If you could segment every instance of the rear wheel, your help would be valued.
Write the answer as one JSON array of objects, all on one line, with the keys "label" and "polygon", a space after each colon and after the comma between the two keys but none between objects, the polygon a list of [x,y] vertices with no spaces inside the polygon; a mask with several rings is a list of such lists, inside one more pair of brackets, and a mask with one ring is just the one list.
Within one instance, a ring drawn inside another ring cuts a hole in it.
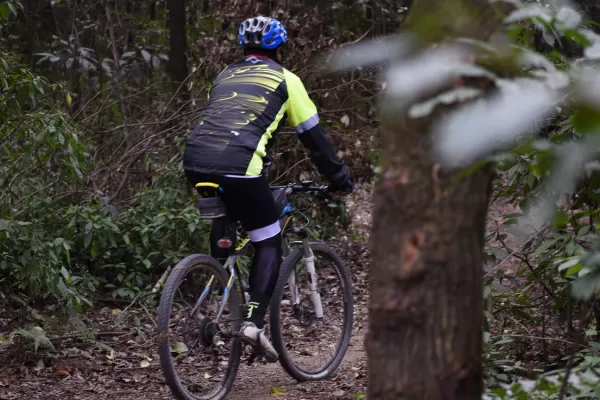
[{"label": "rear wheel", "polygon": [[[217,322],[216,318],[228,279],[228,275],[224,268],[214,258],[204,255],[191,255],[180,261],[173,270],[166,282],[162,293],[158,311],[158,339],[160,362],[165,379],[175,397],[179,400],[214,400],[223,399],[232,388],[237,374],[242,348],[241,339],[227,335],[229,331],[239,332],[241,317],[241,305],[239,291],[233,290],[229,293],[228,310]],[[219,339],[223,340],[224,345],[218,347],[212,346]]]},{"label": "rear wheel", "polygon": [[[310,247],[314,255],[314,262],[323,312],[322,318],[317,318],[316,309],[311,299],[310,280],[303,261],[303,247],[295,248],[283,262],[271,305],[271,336],[275,347],[279,355],[281,364],[288,374],[299,381],[327,379],[337,370],[345,354],[351,337],[353,321],[353,298],[351,282],[347,268],[329,246],[319,242],[312,242]],[[294,279],[298,295],[297,300],[293,300]],[[326,355],[322,357],[322,350]]]}]

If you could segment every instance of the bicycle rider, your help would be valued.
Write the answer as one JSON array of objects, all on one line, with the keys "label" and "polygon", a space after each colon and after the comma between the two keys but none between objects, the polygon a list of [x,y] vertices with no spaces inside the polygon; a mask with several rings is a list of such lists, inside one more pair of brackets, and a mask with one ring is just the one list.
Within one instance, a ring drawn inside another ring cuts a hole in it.
[{"label": "bicycle rider", "polygon": [[[255,250],[249,280],[249,310],[239,332],[253,344],[259,347],[268,361],[276,362],[279,356],[265,334],[264,319],[277,281],[282,255],[282,242],[277,208],[265,173],[272,160],[267,151],[285,118],[294,127],[300,140],[309,151],[312,161],[329,182],[332,190],[342,193],[351,193],[353,189],[349,168],[337,156],[320,123],[317,110],[299,77],[281,66],[282,60],[281,48],[288,40],[286,29],[277,19],[259,16],[244,21],[239,28],[239,40],[244,52],[244,58],[226,67],[212,84],[208,101],[195,128],[188,137],[183,162],[185,174],[192,185],[201,182],[215,182],[222,188],[221,196],[231,216],[239,221],[248,234]],[[211,235],[211,254],[221,260],[228,257],[215,244],[221,236],[215,231],[217,224],[213,224]]]}]

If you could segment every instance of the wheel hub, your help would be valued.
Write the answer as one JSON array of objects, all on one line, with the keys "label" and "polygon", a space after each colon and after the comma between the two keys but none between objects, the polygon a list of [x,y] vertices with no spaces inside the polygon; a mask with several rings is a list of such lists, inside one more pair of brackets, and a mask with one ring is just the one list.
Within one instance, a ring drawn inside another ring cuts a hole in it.
[{"label": "wheel hub", "polygon": [[302,327],[306,327],[310,326],[317,316],[312,308],[312,304],[307,299],[303,299],[300,303],[293,306],[293,316],[297,319],[299,323]]},{"label": "wheel hub", "polygon": [[205,317],[199,324],[199,334],[201,343],[208,348],[212,345],[214,336],[221,331],[221,330],[218,324],[214,322],[211,318]]}]

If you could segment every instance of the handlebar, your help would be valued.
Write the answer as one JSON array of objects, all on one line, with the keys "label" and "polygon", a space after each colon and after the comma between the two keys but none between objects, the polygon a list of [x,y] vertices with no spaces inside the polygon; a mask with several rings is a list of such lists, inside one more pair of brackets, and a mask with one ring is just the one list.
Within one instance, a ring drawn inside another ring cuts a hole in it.
[{"label": "handlebar", "polygon": [[300,185],[294,184],[290,184],[283,186],[269,186],[273,190],[279,190],[284,189],[288,194],[301,193],[323,193],[329,191],[329,186],[327,185],[318,186],[312,185],[312,181],[305,181]]},{"label": "handlebar", "polygon": [[[285,190],[288,195],[298,193],[315,193],[327,196],[333,192],[337,192],[328,185],[316,186],[312,184],[312,180],[305,180],[299,185],[291,183],[287,185],[283,186],[269,186],[273,190]],[[348,190],[342,191],[347,194],[352,192],[352,189]]]}]

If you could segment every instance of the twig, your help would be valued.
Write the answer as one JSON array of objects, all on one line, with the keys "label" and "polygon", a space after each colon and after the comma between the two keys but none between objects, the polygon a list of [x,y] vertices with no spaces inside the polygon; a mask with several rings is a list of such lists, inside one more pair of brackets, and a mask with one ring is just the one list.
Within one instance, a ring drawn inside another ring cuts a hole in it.
[{"label": "twig", "polygon": [[508,334],[502,334],[501,337],[517,338],[521,338],[537,340],[551,341],[563,343],[568,344],[574,344],[574,342],[564,339],[548,337],[544,337],[529,335],[522,335],[518,334],[514,335]]},{"label": "twig", "polygon": [[484,278],[489,276],[499,269],[499,267],[509,260],[513,256],[518,252],[522,250],[527,244],[537,237],[543,234],[548,229],[550,225],[545,225],[536,232],[530,235],[525,242],[524,242],[516,249],[504,259],[484,275]]},{"label": "twig", "polygon": [[372,25],[362,36],[355,40],[351,42],[345,43],[339,46],[339,48],[342,48],[349,45],[353,45],[359,42],[365,38],[370,32],[372,28]]},{"label": "twig", "polygon": [[144,126],[155,125],[159,123],[158,121],[155,121],[151,122],[133,123],[127,124],[123,124],[112,128],[107,130],[99,131],[98,132],[98,133],[103,134],[110,133],[118,130],[135,127],[140,127]]},{"label": "twig", "polygon": [[520,325],[530,336],[532,331],[525,326],[525,325],[509,314],[506,314],[507,319],[508,318],[518,325]]},{"label": "twig", "polygon": [[563,399],[566,393],[567,388],[571,372],[574,365],[574,359],[575,355],[577,352],[577,346],[575,345],[572,353],[568,361],[565,376],[560,392],[558,399],[561,400]]},{"label": "twig", "polygon": [[76,339],[88,336],[92,336],[97,338],[104,337],[110,337],[127,335],[132,332],[126,331],[108,331],[106,332],[102,332],[92,333],[88,334],[84,333],[69,334],[60,336],[52,336],[48,337],[49,340],[55,342],[60,342],[71,339]]},{"label": "twig", "polygon": [[[111,43],[112,52],[115,65],[115,78],[116,82],[120,82],[121,73],[119,63],[119,55],[118,50],[116,46],[116,41],[114,33],[114,29],[110,13],[110,8],[108,4],[109,3],[105,3],[105,9],[109,32],[110,33]],[[122,95],[121,87],[117,85],[117,93],[121,107],[122,117],[126,124],[127,122],[127,114]],[[129,138],[129,129],[123,129],[123,133],[127,141]]]},{"label": "twig", "polygon": [[[80,110],[83,110],[94,100],[106,91],[112,91],[120,86],[125,84],[125,82],[118,82],[113,85],[106,88],[100,91],[89,100]],[[83,118],[80,122],[86,121],[101,113],[103,111],[110,108],[120,100],[110,102],[110,103],[102,107],[92,114]],[[121,100],[125,100],[139,96],[147,92],[154,87],[158,85],[158,83],[155,83],[148,86],[140,91],[123,97]],[[79,111],[73,118],[77,118],[82,111]]]},{"label": "twig", "polygon": [[172,268],[172,266],[169,266],[162,275],[158,282],[157,282],[153,288],[151,293],[153,294],[157,293],[161,286],[163,286]]},{"label": "twig", "polygon": [[304,162],[309,160],[309,158],[304,158],[296,163],[291,167],[282,173],[277,176],[273,181],[274,181],[274,184],[277,184],[278,179],[284,176],[288,173],[294,168],[300,164]]},{"label": "twig", "polygon": [[203,61],[194,72],[193,70],[184,80],[179,86],[175,93],[168,102],[165,106],[164,110],[159,117],[159,119],[161,119],[171,103],[176,99],[180,91],[184,86],[184,84],[187,88],[187,83],[190,78],[196,74],[198,70],[199,72],[201,65],[202,67]]},{"label": "twig", "polygon": [[131,159],[125,167],[123,176],[117,188],[110,196],[108,200],[108,203],[112,203],[113,201],[118,195],[124,187],[129,177],[129,171],[132,165],[139,160],[139,159],[144,152],[140,152],[137,156]]},{"label": "twig", "polygon": [[[533,267],[529,261],[526,257],[518,256],[520,255],[515,254],[515,257],[525,263],[530,271],[535,275],[535,271]],[[548,293],[551,297],[555,297],[555,296],[554,292],[550,289],[544,281],[540,279],[540,281],[539,282],[544,289],[546,293]]]},{"label": "twig", "polygon": [[137,294],[132,301],[120,312],[119,313],[115,322],[115,326],[117,323],[117,322],[121,320],[121,316],[125,314],[124,313],[134,305],[140,297],[140,294]]},{"label": "twig", "polygon": [[[51,186],[57,183],[59,179],[56,180],[41,188],[32,193],[28,196],[18,201],[18,202],[11,206],[14,210],[18,206],[25,202],[40,192],[44,191],[45,190]],[[24,211],[24,209],[20,210],[14,214],[13,218],[15,218],[22,214]]]},{"label": "twig", "polygon": [[[542,336],[546,335],[546,306],[542,307]],[[542,346],[543,358],[545,362],[547,362],[548,356],[547,349],[547,345],[546,341],[543,341]],[[544,299],[545,302],[546,299],[546,292],[542,292],[542,295]]]},{"label": "twig", "polygon": [[144,310],[149,318],[153,323],[155,327],[158,327],[157,323],[152,315],[147,308],[143,303],[144,302],[139,302],[140,305]]}]

